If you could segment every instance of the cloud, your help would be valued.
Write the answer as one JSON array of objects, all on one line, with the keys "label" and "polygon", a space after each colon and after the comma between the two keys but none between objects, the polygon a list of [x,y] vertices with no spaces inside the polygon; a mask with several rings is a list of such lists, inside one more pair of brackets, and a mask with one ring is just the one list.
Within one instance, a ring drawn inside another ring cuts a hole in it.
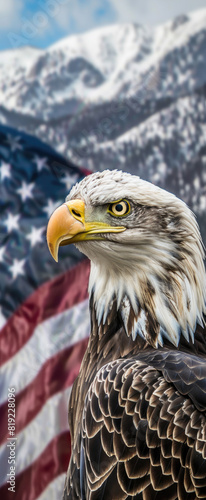
[{"label": "cloud", "polygon": [[55,21],[63,30],[76,32],[82,32],[96,27],[100,25],[110,24],[111,22],[115,22],[115,12],[111,4],[110,0],[64,0],[65,5],[60,6],[58,13],[55,17]]},{"label": "cloud", "polygon": [[6,31],[15,28],[20,25],[21,21],[21,15],[23,7],[23,0],[6,0],[1,2],[0,3],[0,29],[4,31]]},{"label": "cloud", "polygon": [[[40,45],[44,44],[49,45],[65,35],[70,35],[74,33],[81,33],[102,25],[109,24],[114,21],[115,12],[110,8],[110,0],[38,0],[32,7],[25,4],[21,16],[20,23],[15,23],[15,32],[8,35],[11,46],[16,47],[25,44]],[[22,0],[8,0],[11,4],[15,1],[21,6]],[[11,27],[11,18],[8,13]]]},{"label": "cloud", "polygon": [[205,7],[205,0],[143,0],[110,0],[111,7],[116,12],[116,19],[118,23],[129,22],[136,22],[142,24],[155,25],[163,23],[181,14],[190,12],[190,11]]}]

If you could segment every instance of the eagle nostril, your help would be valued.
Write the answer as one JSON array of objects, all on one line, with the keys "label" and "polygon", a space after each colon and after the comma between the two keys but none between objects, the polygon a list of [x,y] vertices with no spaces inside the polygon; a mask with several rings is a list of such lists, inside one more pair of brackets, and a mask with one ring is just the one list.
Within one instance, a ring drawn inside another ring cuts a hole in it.
[{"label": "eagle nostril", "polygon": [[76,211],[77,210],[72,209],[73,216],[74,215],[78,217],[81,217],[81,214]]}]

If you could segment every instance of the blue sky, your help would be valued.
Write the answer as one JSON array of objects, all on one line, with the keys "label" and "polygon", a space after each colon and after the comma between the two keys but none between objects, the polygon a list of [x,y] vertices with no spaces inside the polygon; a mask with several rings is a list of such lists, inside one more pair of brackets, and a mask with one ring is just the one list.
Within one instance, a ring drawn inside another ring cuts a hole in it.
[{"label": "blue sky", "polygon": [[144,23],[150,25],[156,25],[168,20],[177,15],[201,8],[206,6],[205,0],[6,0],[0,3],[0,50],[7,49],[24,45],[32,45],[41,48],[45,48],[61,38],[72,34],[84,32],[96,27],[113,23],[135,22]]}]

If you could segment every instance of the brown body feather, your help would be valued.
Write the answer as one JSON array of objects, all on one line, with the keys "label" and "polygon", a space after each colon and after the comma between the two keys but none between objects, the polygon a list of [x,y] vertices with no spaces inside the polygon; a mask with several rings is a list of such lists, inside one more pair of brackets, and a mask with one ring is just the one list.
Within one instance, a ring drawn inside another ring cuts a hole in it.
[{"label": "brown body feather", "polygon": [[178,349],[168,342],[162,350],[155,350],[140,337],[134,342],[127,336],[115,307],[115,302],[105,325],[98,327],[91,298],[92,330],[88,346],[79,375],[73,387],[69,410],[69,421],[72,438],[72,454],[64,491],[64,500],[123,500],[128,499],[161,500],[206,498],[206,365],[205,361],[206,349],[205,332],[201,327],[197,328],[194,345],[182,339]]}]

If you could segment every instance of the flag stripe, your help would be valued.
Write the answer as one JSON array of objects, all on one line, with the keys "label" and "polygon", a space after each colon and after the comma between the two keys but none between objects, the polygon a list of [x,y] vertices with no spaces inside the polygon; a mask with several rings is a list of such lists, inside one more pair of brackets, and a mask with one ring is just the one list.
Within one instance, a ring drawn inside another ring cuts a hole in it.
[{"label": "flag stripe", "polygon": [[[78,373],[79,367],[87,344],[89,331],[89,315],[87,287],[89,272],[89,262],[72,246],[60,250],[61,259],[58,266],[49,254],[45,236],[45,230],[50,214],[63,202],[71,186],[82,179],[87,172],[80,169],[66,160],[45,144],[33,137],[10,128],[1,126],[0,131],[1,140],[0,157],[1,193],[1,212],[0,231],[3,237],[0,252],[0,287],[1,291],[0,312],[0,362],[1,368],[0,389],[0,463],[0,498],[22,500],[35,500],[39,497],[45,498],[62,498],[63,483],[70,456],[70,437],[68,425],[68,403],[73,381]],[[15,387],[16,405],[15,425],[16,447],[15,465],[16,483],[15,493],[8,491],[9,485],[6,481],[10,466],[9,459],[11,439],[7,440],[8,414],[8,390]],[[56,495],[51,491],[54,487]]]},{"label": "flag stripe", "polygon": [[[46,403],[38,414],[16,437],[16,474],[20,474],[25,468],[29,466],[42,454],[44,450],[55,436],[69,430],[68,421],[68,404],[71,391],[71,387],[68,387],[60,393],[56,394],[47,400]],[[1,464],[0,479],[0,485],[5,482],[8,469],[8,465],[9,449],[8,445],[9,441],[0,446],[0,460]]]},{"label": "flag stripe", "polygon": [[16,394],[22,390],[26,385],[30,384],[44,364],[52,357],[65,348],[70,347],[84,338],[89,336],[90,328],[90,320],[89,315],[88,298],[82,302],[65,311],[54,316],[37,326],[32,336],[22,349],[18,352],[1,367],[0,389],[1,399],[1,405],[8,400],[8,387],[14,387]]},{"label": "flag stripe", "polygon": [[35,500],[45,489],[53,479],[67,470],[71,450],[70,433],[68,431],[56,436],[52,441],[51,441],[43,452],[31,465],[16,476],[16,481],[15,494],[8,491],[9,484],[5,483],[0,489],[0,498],[7,500],[11,500],[13,497],[16,500]]},{"label": "flag stripe", "polygon": [[[33,381],[15,396],[15,432],[18,433],[34,419],[49,398],[67,387],[72,385],[79,372],[81,362],[87,345],[88,339],[86,338],[73,346],[63,350],[48,360],[43,366]],[[8,405],[7,401],[0,407],[1,420],[0,443],[4,442],[9,437],[8,428]]]},{"label": "flag stripe", "polygon": [[88,296],[87,287],[89,272],[89,261],[85,259],[79,264],[65,273],[45,283],[36,290],[20,307],[12,316],[2,330],[0,338],[0,366],[17,353],[29,339],[37,325],[52,316],[72,307],[75,304],[79,304]]},{"label": "flag stripe", "polygon": [[62,474],[61,474],[51,482],[48,486],[40,495],[37,500],[61,500],[63,495],[64,486],[65,480],[65,473],[64,473]]}]

